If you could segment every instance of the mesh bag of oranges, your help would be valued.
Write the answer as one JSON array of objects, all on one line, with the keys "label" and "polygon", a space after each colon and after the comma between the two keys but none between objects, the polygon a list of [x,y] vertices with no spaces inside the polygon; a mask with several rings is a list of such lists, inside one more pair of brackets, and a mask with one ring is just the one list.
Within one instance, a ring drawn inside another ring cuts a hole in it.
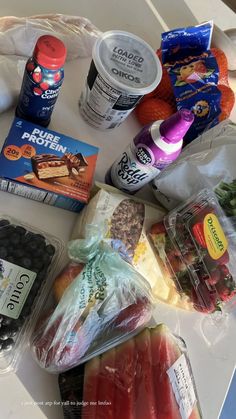
[{"label": "mesh bag of oranges", "polygon": [[198,26],[180,29],[176,29],[162,34],[162,45],[157,54],[162,64],[163,71],[163,75],[160,83],[153,92],[145,96],[143,100],[136,109],[136,114],[142,126],[157,120],[166,119],[178,109],[186,108],[191,109],[195,116],[195,121],[185,140],[188,142],[195,138],[204,131],[212,127],[223,120],[229,118],[235,101],[234,93],[228,83],[228,68],[227,59],[223,51],[217,48],[210,48],[212,29],[212,23],[208,22]]}]

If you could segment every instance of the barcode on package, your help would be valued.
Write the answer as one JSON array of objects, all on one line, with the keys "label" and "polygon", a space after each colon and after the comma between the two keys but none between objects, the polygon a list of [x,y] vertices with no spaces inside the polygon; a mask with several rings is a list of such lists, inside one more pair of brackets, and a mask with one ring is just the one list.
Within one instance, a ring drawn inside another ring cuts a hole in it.
[{"label": "barcode on package", "polygon": [[8,187],[8,184],[9,182],[3,179],[0,179],[0,190],[5,191],[7,191]]},{"label": "barcode on package", "polygon": [[196,396],[192,379],[188,364],[186,358],[183,353],[176,362],[171,366],[167,372],[175,395],[176,400],[179,406],[180,415],[182,419],[189,419],[196,401]]},{"label": "barcode on package", "polygon": [[13,182],[9,181],[8,186],[8,192],[11,193],[27,198],[41,202],[43,201],[47,193],[39,190],[35,189]]}]

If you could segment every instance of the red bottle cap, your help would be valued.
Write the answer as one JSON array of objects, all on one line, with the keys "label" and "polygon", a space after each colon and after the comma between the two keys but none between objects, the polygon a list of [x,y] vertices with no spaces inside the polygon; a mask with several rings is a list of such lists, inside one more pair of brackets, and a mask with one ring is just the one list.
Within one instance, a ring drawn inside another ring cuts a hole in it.
[{"label": "red bottle cap", "polygon": [[34,49],[33,55],[36,60],[38,64],[48,69],[56,70],[63,66],[65,62],[66,56],[66,48],[63,42],[57,38],[53,36],[49,35],[44,35],[38,39]]}]

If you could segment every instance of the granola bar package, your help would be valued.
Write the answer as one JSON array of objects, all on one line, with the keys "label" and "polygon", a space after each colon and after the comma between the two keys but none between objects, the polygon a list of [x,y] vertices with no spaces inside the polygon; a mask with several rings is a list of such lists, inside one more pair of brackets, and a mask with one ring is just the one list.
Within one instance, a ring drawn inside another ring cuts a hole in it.
[{"label": "granola bar package", "polygon": [[99,185],[99,189],[97,193],[86,207],[81,212],[72,234],[72,239],[85,238],[85,226],[89,224],[92,225],[103,225],[105,238],[114,250],[118,251],[120,255],[138,271],[150,284],[154,297],[164,302],[184,308],[188,309],[188,303],[182,300],[178,294],[172,280],[168,276],[163,274],[158,260],[148,239],[148,233],[152,225],[156,222],[162,220],[165,214],[164,210],[160,207],[141,200],[135,197],[131,197],[112,187],[105,185]]}]

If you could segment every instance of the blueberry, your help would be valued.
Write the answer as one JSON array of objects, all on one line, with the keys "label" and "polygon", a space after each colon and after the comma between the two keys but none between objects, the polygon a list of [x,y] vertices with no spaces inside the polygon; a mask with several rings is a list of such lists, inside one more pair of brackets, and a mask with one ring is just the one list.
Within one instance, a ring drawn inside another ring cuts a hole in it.
[{"label": "blueberry", "polygon": [[54,246],[49,244],[49,245],[46,246],[46,252],[51,256],[53,256],[55,253],[55,247]]},{"label": "blueberry", "polygon": [[9,238],[6,238],[5,236],[5,238],[0,240],[0,246],[7,247],[9,244],[10,246],[10,242]]},{"label": "blueberry", "polygon": [[19,248],[20,249],[16,249],[13,254],[15,254],[13,255],[17,258],[22,258],[23,257],[25,253],[23,249]]},{"label": "blueberry", "polygon": [[2,227],[10,224],[10,222],[9,221],[5,219],[1,219],[0,222],[0,227]]},{"label": "blueberry", "polygon": [[24,257],[19,260],[20,266],[21,266],[27,269],[30,269],[32,265],[32,262],[30,258],[28,257]]},{"label": "blueberry", "polygon": [[26,234],[26,229],[24,227],[20,226],[16,226],[15,228],[15,232],[23,236],[24,235]]},{"label": "blueberry", "polygon": [[9,255],[13,255],[13,254],[15,250],[14,246],[12,245],[8,246],[7,247],[8,255],[11,254]]},{"label": "blueberry", "polygon": [[33,239],[34,235],[33,233],[29,232],[22,238],[22,243],[26,244],[27,243],[28,243]]},{"label": "blueberry", "polygon": [[6,257],[6,260],[11,263],[16,264],[15,262],[16,262],[15,258],[12,256],[10,255]]},{"label": "blueberry", "polygon": [[5,247],[1,246],[0,249],[0,258],[2,259],[6,258],[6,257],[8,253],[7,249]]},{"label": "blueberry", "polygon": [[38,257],[36,258],[43,258],[43,257],[45,253],[43,249],[39,248],[38,250],[37,248],[37,251],[35,255],[36,256]]},{"label": "blueberry", "polygon": [[45,242],[45,237],[43,235],[39,234],[35,234],[34,237],[34,239],[37,239],[38,241]]},{"label": "blueberry", "polygon": [[21,317],[26,318],[24,317],[28,317],[28,315],[29,315],[31,311],[32,302],[31,298],[30,300],[28,295],[27,301],[24,306],[21,313]]},{"label": "blueberry", "polygon": [[31,251],[36,251],[36,250],[38,246],[38,245],[37,241],[33,240],[31,241],[27,244],[27,248]]},{"label": "blueberry", "polygon": [[20,242],[20,234],[14,233],[10,236],[10,240],[13,245],[18,245]]},{"label": "blueberry", "polygon": [[14,320],[13,325],[19,328],[23,325],[24,321],[24,319],[20,317],[18,319]]},{"label": "blueberry", "polygon": [[47,253],[46,253],[42,256],[42,260],[45,265],[48,266],[51,260],[51,258],[49,254]]},{"label": "blueberry", "polygon": [[41,282],[45,280],[46,279],[47,269],[43,269],[38,273],[37,278],[37,280]]},{"label": "blueberry", "polygon": [[10,351],[13,348],[14,344],[14,340],[12,338],[8,338],[8,339],[2,342],[2,350],[6,351]]},{"label": "blueberry", "polygon": [[42,267],[43,269],[43,262],[42,260],[37,258],[38,259],[33,259],[33,269],[32,267],[33,271],[35,269],[39,272]]},{"label": "blueberry", "polygon": [[9,327],[7,326],[2,326],[0,330],[0,338],[1,340],[5,340],[9,338],[10,336]]},{"label": "blueberry", "polygon": [[12,324],[13,321],[14,320],[8,317],[4,316],[2,320],[2,325],[4,326],[8,326]]},{"label": "blueberry", "polygon": [[17,333],[19,329],[20,328],[15,325],[12,325],[12,326],[8,328],[9,332],[9,337],[14,337]]}]

